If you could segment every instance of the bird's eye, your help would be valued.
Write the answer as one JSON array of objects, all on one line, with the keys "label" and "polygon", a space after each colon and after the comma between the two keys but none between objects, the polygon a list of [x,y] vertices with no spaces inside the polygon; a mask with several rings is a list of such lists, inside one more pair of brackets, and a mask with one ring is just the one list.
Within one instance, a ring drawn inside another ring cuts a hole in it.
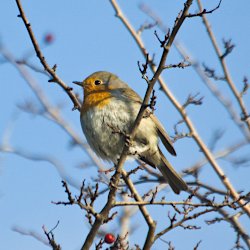
[{"label": "bird's eye", "polygon": [[100,80],[95,80],[94,84],[95,82],[95,85],[99,85],[103,82]]}]

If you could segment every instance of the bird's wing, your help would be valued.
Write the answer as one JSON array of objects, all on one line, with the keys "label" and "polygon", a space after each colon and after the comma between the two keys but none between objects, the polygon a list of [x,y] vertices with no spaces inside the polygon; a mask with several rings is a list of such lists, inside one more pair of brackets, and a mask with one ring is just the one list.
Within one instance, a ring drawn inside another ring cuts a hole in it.
[{"label": "bird's wing", "polygon": [[141,104],[142,102],[142,100],[140,96],[134,91],[130,88],[118,88],[110,91],[112,91],[112,92],[117,94],[120,98],[121,96],[127,99],[131,102],[133,102]]},{"label": "bird's wing", "polygon": [[158,135],[160,138],[162,142],[165,147],[169,152],[170,153],[175,156],[176,156],[176,152],[173,146],[172,142],[170,138],[164,129],[163,125],[160,122],[156,117],[154,114],[149,115],[155,124],[157,128]]},{"label": "bird's wing", "polygon": [[[176,152],[170,139],[170,138],[164,129],[163,125],[160,122],[152,112],[148,109],[146,111],[156,126],[158,135],[160,138],[163,144],[169,152],[170,153],[175,156],[176,154]],[[142,100],[140,96],[134,91],[130,88],[119,88],[119,89],[114,90],[119,92],[119,94],[126,98],[127,98],[131,101],[133,101],[140,104],[142,103]]]}]

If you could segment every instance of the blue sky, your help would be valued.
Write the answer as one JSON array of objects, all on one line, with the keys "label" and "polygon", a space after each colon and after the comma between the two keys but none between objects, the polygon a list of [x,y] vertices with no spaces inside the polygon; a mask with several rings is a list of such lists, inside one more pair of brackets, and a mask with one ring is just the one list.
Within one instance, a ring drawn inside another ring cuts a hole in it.
[{"label": "blue sky", "polygon": [[[132,87],[142,96],[145,92],[146,84],[140,75],[136,61],[144,62],[144,59],[136,45],[122,24],[114,15],[114,10],[108,1],[68,1],[30,1],[24,0],[22,4],[38,40],[42,46],[45,33],[52,33],[55,38],[53,44],[44,48],[43,52],[50,65],[58,64],[57,74],[69,85],[75,80],[81,80],[96,70],[106,70],[115,73]],[[1,153],[0,158],[0,229],[1,249],[21,250],[26,249],[47,249],[42,243],[30,237],[23,236],[10,229],[15,225],[26,230],[32,230],[43,236],[42,225],[50,229],[60,220],[59,225],[55,232],[56,239],[64,249],[79,249],[88,231],[88,226],[83,212],[77,207],[55,206],[51,201],[65,200],[66,196],[60,182],[62,178],[54,167],[47,162],[29,160],[13,154]],[[87,156],[80,148],[71,146],[69,136],[55,124],[43,118],[22,112],[17,106],[29,101],[39,106],[35,96],[13,66],[3,62],[0,66],[0,75],[1,89],[0,144],[7,141],[13,148],[41,157],[46,156],[57,160],[63,167],[66,175],[79,186],[84,178],[88,184],[92,182],[91,177],[97,176],[96,168],[92,166],[81,169],[78,165],[91,162]],[[230,119],[227,113],[210,93],[191,67],[184,69],[172,69],[164,72],[163,76],[172,91],[180,102],[184,103],[187,96],[198,92],[205,97],[203,106],[188,106],[188,113],[204,141],[209,143],[214,132],[219,129],[225,132],[215,149],[221,149],[242,139],[242,135]],[[232,54],[228,56],[227,61],[230,71],[238,89],[243,87],[242,81],[244,76],[250,77],[249,72],[250,65],[249,56],[250,33],[249,26],[249,1],[228,1],[224,0],[219,10],[207,16],[222,49],[222,38],[231,39],[236,46]],[[166,241],[171,241],[177,249],[192,249],[198,241],[202,240],[201,249],[228,249],[233,246],[235,239],[233,231],[225,222],[217,225],[207,226],[202,218],[190,223],[202,225],[202,229],[195,231],[177,229],[163,237]],[[8,50],[18,59],[22,58],[27,52],[32,51],[32,45],[21,19],[17,18],[18,10],[15,1],[3,1],[0,10],[0,41],[2,46]],[[176,37],[194,57],[221,72],[219,64],[200,18],[187,19]],[[165,24],[172,26],[178,12],[182,9],[184,1],[162,0],[146,1],[119,1],[123,11],[136,29],[145,22],[151,22],[150,18],[140,11],[138,7],[141,3],[147,4],[161,17]],[[63,115],[84,141],[79,121],[79,113],[71,110],[73,104],[57,84],[47,82],[47,76],[30,71],[43,91],[54,105],[62,106]],[[176,141],[175,147],[179,157],[169,159],[178,171],[191,166],[203,157],[195,143],[190,138]],[[181,119],[178,113],[156,85],[157,97],[156,113],[171,136],[174,134],[173,125]],[[228,161],[219,160],[219,162],[237,190],[249,191],[249,167],[234,168]],[[143,32],[142,37],[150,54],[155,54],[156,61],[161,56],[161,50],[153,29]],[[143,218],[135,214],[136,228],[131,237],[131,243],[142,244],[146,233]],[[168,224],[167,216],[168,208],[150,207],[149,210],[162,228]],[[208,183],[223,188],[216,176],[211,170],[210,166],[206,165],[201,173],[201,178]],[[172,48],[166,63],[177,63],[182,60],[176,49]],[[218,82],[218,88],[233,100],[232,94],[223,82]],[[167,190],[165,194],[168,200],[183,200],[187,195],[176,196]],[[242,148],[233,155],[235,158],[249,154],[249,146]],[[119,225],[112,223],[102,229],[107,231],[116,229],[118,234]],[[249,233],[250,225],[245,215],[240,220]],[[163,249],[167,245],[163,242],[158,240],[153,249]],[[218,1],[212,0],[204,7],[208,9],[216,6]],[[29,61],[41,68],[37,58],[33,56]],[[249,93],[245,98],[246,106],[250,109]],[[105,199],[105,195],[99,201],[101,208]],[[197,11],[197,4],[191,7],[192,12]],[[73,87],[81,95],[80,88]],[[235,110],[240,112],[234,100]],[[71,190],[77,194],[77,190],[73,186]],[[205,218],[214,218],[212,213]],[[146,191],[140,188],[141,193]],[[130,169],[130,164],[125,165]],[[159,35],[163,35],[158,29]]]}]

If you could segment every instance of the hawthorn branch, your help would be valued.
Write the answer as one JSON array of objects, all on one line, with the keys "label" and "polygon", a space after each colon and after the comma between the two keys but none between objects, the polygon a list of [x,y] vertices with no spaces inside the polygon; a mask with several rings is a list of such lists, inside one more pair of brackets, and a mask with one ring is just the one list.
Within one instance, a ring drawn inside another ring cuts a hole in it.
[{"label": "hawthorn branch", "polygon": [[[115,198],[115,194],[117,190],[117,186],[115,186],[116,183],[119,184],[119,180],[121,173],[124,177],[124,173],[122,169],[122,166],[126,158],[126,153],[128,152],[129,146],[125,144],[123,152],[124,152],[124,157],[123,154],[122,154],[118,164],[118,167],[120,167],[120,171],[116,171],[114,178],[112,179],[111,188],[111,189],[114,188],[114,190],[110,190],[109,197],[110,198],[111,198],[110,204],[111,204],[110,208],[115,205],[112,202],[112,197]],[[135,122],[133,130],[131,132],[130,136],[130,140],[134,139],[133,138],[133,132],[135,135],[135,131],[139,124],[141,118],[136,117],[139,119],[137,120],[138,124]],[[158,72],[158,75],[156,74],[158,69],[156,69],[155,74],[151,81],[150,80],[151,84],[153,79],[156,75],[156,82],[157,78],[160,78],[161,71]],[[106,205],[103,209],[103,214],[104,216],[106,211],[107,213],[107,217],[109,212],[108,209],[109,204],[107,202],[107,208],[104,212],[104,210],[106,207]],[[141,115],[143,118],[143,110],[145,110],[145,108],[142,104],[141,111],[142,109],[142,115]],[[148,101],[143,104],[146,105],[144,106],[148,105],[149,99],[148,100]],[[164,50],[166,50],[165,46],[167,46],[168,42],[167,44],[163,46],[164,48]],[[167,56],[166,54],[165,59],[163,58],[163,54],[162,57],[165,61]],[[144,99],[146,99],[147,91],[145,97]],[[150,89],[149,91],[149,97],[150,95]],[[176,24],[177,25],[178,23],[178,19]],[[69,88],[68,91],[71,91]],[[151,85],[154,85],[155,81],[154,83]],[[148,245],[147,245],[145,246],[150,246]],[[54,80],[53,78],[52,81]],[[124,160],[122,159],[125,158]],[[188,0],[187,2],[189,2]],[[191,0],[190,2],[192,2]],[[122,170],[122,174],[121,172]],[[116,174],[117,172],[117,176]],[[98,227],[98,225],[96,226]],[[96,229],[98,230],[98,228]],[[147,249],[146,247],[145,249]],[[170,45],[171,47],[171,44]],[[109,200],[108,201],[109,203]]]},{"label": "hawthorn branch", "polygon": [[[210,151],[206,145],[200,137],[196,129],[191,120],[188,116],[185,110],[172,93],[169,89],[160,75],[155,73],[159,72],[159,67],[156,69],[155,65],[149,64],[154,74],[157,75],[158,81],[163,91],[178,111],[185,122],[193,138],[206,157],[221,181],[230,192],[233,199],[237,200],[239,197],[239,195],[221,168],[218,164]],[[143,42],[141,38],[137,34],[132,26],[124,16],[120,10],[116,11],[116,15],[122,22],[128,30],[136,42],[139,48],[143,54],[146,59],[148,53],[147,53]],[[184,5],[184,9],[180,18],[178,19],[182,21],[176,23],[171,33],[168,41],[164,48],[166,54],[167,56],[168,51],[174,40],[173,38],[176,34],[180,26],[179,26],[184,20],[187,14],[184,10],[193,3],[189,0]],[[248,205],[242,207],[250,218],[250,206]],[[112,3],[116,1],[110,1],[115,9],[117,8],[117,4],[115,5]],[[244,205],[244,201],[240,200],[239,203]],[[161,60],[159,66],[164,67]],[[149,57],[149,62],[151,61]]]}]

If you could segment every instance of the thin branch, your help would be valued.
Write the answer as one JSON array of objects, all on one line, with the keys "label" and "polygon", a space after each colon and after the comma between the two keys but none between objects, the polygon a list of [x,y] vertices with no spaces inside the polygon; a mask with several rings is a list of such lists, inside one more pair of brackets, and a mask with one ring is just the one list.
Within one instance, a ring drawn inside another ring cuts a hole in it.
[{"label": "thin branch", "polygon": [[16,3],[18,7],[20,14],[17,16],[22,19],[27,30],[32,43],[34,48],[36,52],[36,54],[40,61],[46,71],[50,74],[51,78],[48,82],[55,82],[59,84],[64,90],[70,98],[74,105],[73,109],[77,109],[80,110],[81,105],[70,87],[65,84],[59,77],[56,73],[55,68],[56,67],[50,67],[41,51],[30,24],[25,14],[20,0],[16,0]]},{"label": "thin branch", "polygon": [[194,17],[201,16],[199,17],[203,16],[202,17],[207,14],[211,14],[212,13],[218,9],[219,9],[219,8],[221,4],[222,0],[220,0],[217,6],[214,8],[208,11],[209,10],[204,9],[200,9],[200,12],[194,14],[190,14],[186,16],[190,18],[192,17]]},{"label": "thin branch", "polygon": [[182,68],[183,69],[192,65],[191,64],[190,62],[186,62],[185,60],[177,64],[171,64],[164,66],[164,69],[178,68]]},{"label": "thin branch", "polygon": [[194,95],[189,94],[187,98],[187,99],[183,105],[182,105],[184,109],[189,105],[191,104],[194,105],[202,105],[204,97],[202,96],[203,97],[198,97],[200,93],[198,93]]},{"label": "thin branch", "polygon": [[54,236],[53,231],[58,225],[59,221],[54,228],[48,232],[46,228],[44,227],[46,226],[43,226],[43,230],[45,234],[46,235],[50,245],[51,246],[53,250],[60,250],[62,249],[60,245],[56,243]]},{"label": "thin branch", "polygon": [[[95,200],[98,196],[97,190],[98,188],[98,183],[97,186],[96,186],[94,194],[92,194],[92,190],[88,186],[85,190],[85,182],[84,180],[80,189],[80,193],[79,196],[77,196],[73,197],[69,188],[66,182],[64,181],[62,181],[62,185],[65,189],[65,193],[67,194],[68,201],[62,201],[54,202],[52,201],[53,204],[58,205],[62,205],[66,206],[71,205],[78,205],[79,207],[87,212],[86,217],[87,217],[90,224],[90,225],[94,224],[92,222],[92,216],[96,218],[98,217],[98,214],[95,210],[93,206],[93,204]],[[82,203],[82,198],[84,201],[84,203]],[[108,217],[107,220],[109,219]]]},{"label": "thin branch", "polygon": [[188,216],[184,216],[182,219],[175,223],[173,223],[177,220],[174,218],[173,222],[171,222],[170,226],[161,231],[155,235],[155,241],[168,232],[179,226],[183,225],[184,222],[188,221],[201,216],[205,214],[210,213],[216,211],[216,208],[209,208],[211,209],[206,209],[200,212],[198,212],[192,215]]},{"label": "thin branch", "polygon": [[[224,73],[225,79],[237,102],[241,110],[242,116],[242,121],[244,121],[247,126],[247,127],[250,132],[250,116],[239,91],[237,89],[232,79],[227,66],[225,59],[226,54],[230,53],[230,51],[232,50],[228,49],[233,47],[228,45],[226,47],[226,52],[224,53],[221,52],[217,42],[214,34],[206,16],[202,14],[202,19],[205,26],[210,39],[212,43]],[[203,8],[202,5],[201,0],[197,0],[198,6],[199,4],[200,12]]]},{"label": "thin branch", "polygon": [[[227,207],[231,207],[235,205],[236,201],[229,202],[215,203],[210,203],[212,202],[206,203],[195,203],[183,201],[184,202],[180,202],[172,201],[174,202],[168,201],[170,202],[164,201],[153,201],[155,202],[148,201],[134,202],[130,202],[124,201],[126,202],[116,202],[114,206],[136,206],[149,205],[174,206],[182,206],[184,205],[194,207],[209,207],[218,208]],[[243,197],[240,197],[240,199],[243,199]],[[248,203],[247,201],[246,204]],[[245,196],[244,197],[245,199]]]}]

